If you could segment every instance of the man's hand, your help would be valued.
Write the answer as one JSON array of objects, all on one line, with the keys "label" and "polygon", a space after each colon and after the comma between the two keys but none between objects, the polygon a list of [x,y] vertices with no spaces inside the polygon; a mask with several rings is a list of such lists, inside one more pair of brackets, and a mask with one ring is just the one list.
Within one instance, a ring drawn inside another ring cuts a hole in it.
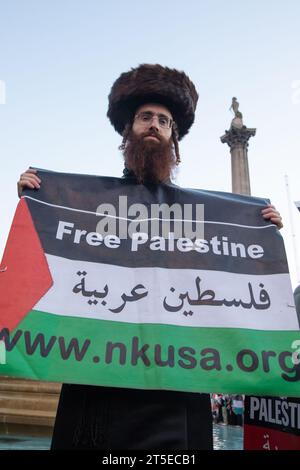
[{"label": "man's hand", "polygon": [[281,229],[283,227],[281,215],[280,214],[273,205],[269,204],[268,206],[261,211],[262,215],[265,218],[263,219],[268,219],[277,226],[278,229]]},{"label": "man's hand", "polygon": [[17,184],[18,192],[18,196],[21,197],[22,193],[22,192],[25,187],[33,189],[36,188],[36,189],[40,188],[41,179],[37,176],[37,170],[35,169],[29,169],[25,171],[25,172],[21,174],[20,179]]}]

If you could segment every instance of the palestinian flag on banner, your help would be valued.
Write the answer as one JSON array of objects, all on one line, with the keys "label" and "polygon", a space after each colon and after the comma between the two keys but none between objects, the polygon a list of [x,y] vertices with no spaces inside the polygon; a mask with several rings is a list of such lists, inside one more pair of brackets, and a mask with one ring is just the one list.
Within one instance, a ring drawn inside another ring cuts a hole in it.
[{"label": "palestinian flag on banner", "polygon": [[300,201],[295,201],[295,204],[298,210],[300,211]]},{"label": "palestinian flag on banner", "polygon": [[[0,339],[6,348],[6,364],[0,363],[0,372],[4,375],[43,380],[133,388],[182,390],[200,392],[220,390],[224,393],[264,394],[290,396],[300,396],[299,366],[294,363],[295,342],[300,336],[282,237],[275,226],[262,218],[261,210],[269,201],[259,198],[191,189],[182,189],[174,185],[138,185],[131,179],[65,174],[39,170],[42,185],[39,190],[25,190],[17,208],[0,268]],[[185,231],[178,235],[180,225]],[[204,206],[204,221],[200,214]]]}]

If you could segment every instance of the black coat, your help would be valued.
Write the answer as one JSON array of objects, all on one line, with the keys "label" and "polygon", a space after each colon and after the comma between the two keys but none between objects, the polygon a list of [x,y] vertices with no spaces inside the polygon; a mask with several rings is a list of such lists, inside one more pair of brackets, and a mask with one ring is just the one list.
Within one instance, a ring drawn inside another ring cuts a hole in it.
[{"label": "black coat", "polygon": [[64,384],[62,388],[52,440],[52,449],[100,449],[104,450],[113,449],[175,449],[179,450],[194,449],[212,449],[212,420],[209,395],[172,391],[143,390]]}]

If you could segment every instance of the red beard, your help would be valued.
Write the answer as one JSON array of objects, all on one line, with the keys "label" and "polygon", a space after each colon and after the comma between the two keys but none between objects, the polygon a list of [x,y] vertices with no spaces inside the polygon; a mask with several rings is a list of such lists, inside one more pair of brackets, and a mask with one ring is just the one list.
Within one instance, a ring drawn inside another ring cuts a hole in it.
[{"label": "red beard", "polygon": [[[172,138],[167,141],[165,140],[153,129],[138,136],[137,136],[131,131],[125,148],[123,152],[126,166],[128,169],[133,171],[139,183],[151,182],[152,183],[160,183],[169,180],[176,161],[174,153]],[[160,141],[144,139],[145,137],[152,135],[156,137]]]}]

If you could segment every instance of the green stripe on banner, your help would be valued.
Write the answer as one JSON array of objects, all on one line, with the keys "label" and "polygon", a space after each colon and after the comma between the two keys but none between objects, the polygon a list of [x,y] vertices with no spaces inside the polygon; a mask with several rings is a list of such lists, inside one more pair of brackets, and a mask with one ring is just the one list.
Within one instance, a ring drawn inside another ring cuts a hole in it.
[{"label": "green stripe on banner", "polygon": [[[300,350],[300,331],[265,331],[227,328],[200,328],[169,325],[122,323],[109,321],[60,316],[32,310],[10,336],[10,346],[7,341],[6,364],[0,364],[1,374],[34,379],[133,388],[162,389],[202,392],[240,393],[261,395],[300,396],[300,365],[295,366],[292,361],[292,354]],[[59,336],[53,336],[55,331],[59,331]]]}]

